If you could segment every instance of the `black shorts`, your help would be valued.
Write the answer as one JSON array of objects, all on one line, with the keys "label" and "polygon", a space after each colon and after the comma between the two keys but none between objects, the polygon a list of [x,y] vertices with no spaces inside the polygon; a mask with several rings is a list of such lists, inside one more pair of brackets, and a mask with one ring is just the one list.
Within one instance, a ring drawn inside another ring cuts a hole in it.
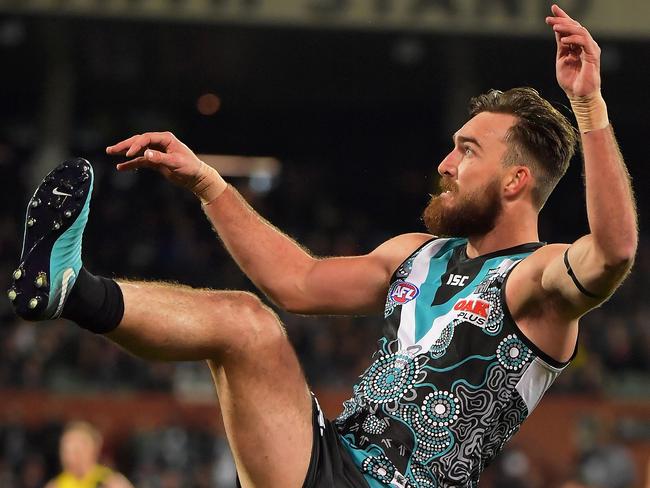
[{"label": "black shorts", "polygon": [[[313,444],[310,461],[303,488],[369,488],[362,474],[354,464],[346,448],[343,444],[335,428],[330,421],[325,418],[315,397],[312,394],[312,416]],[[237,486],[241,487],[238,479]]]}]

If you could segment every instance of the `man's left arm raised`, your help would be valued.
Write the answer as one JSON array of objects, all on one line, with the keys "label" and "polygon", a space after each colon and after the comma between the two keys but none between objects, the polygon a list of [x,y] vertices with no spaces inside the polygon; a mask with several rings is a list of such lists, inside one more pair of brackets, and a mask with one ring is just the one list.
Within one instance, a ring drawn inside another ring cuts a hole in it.
[{"label": "man's left arm raised", "polygon": [[578,122],[583,152],[589,234],[579,239],[564,252],[552,259],[545,268],[542,277],[542,287],[546,292],[561,295],[571,316],[577,317],[607,299],[620,284],[628,273],[633,263],[638,241],[638,229],[636,209],[630,178],[607,115],[607,109],[600,90],[600,49],[588,31],[556,5],[551,8],[554,15],[545,20],[554,29],[557,44],[556,73],[558,82],[569,98]]}]

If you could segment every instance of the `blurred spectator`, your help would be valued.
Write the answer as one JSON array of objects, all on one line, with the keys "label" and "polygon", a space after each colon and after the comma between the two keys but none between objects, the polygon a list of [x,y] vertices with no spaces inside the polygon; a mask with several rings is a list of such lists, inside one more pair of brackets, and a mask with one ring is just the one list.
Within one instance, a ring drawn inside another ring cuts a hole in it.
[{"label": "blurred spectator", "polygon": [[493,488],[540,488],[543,486],[540,482],[540,476],[535,467],[528,457],[522,450],[513,447],[505,450],[496,460],[495,478],[493,484]]},{"label": "blurred spectator", "polygon": [[599,446],[585,453],[579,467],[580,479],[584,481],[588,486],[595,488],[629,488],[633,486],[636,480],[634,462],[628,450],[624,446],[613,444]]},{"label": "blurred spectator", "polygon": [[[60,439],[59,452],[62,472],[47,483],[46,488],[95,488],[99,486],[106,488],[134,488],[131,484],[123,475],[108,468],[98,463],[102,445],[102,437],[98,430],[86,422],[77,421],[69,424],[65,427]],[[23,470],[23,487],[28,488],[39,486],[44,472],[42,464],[27,465]],[[26,463],[31,463],[29,458]],[[32,480],[35,484],[29,484]]]},{"label": "blurred spectator", "polygon": [[562,488],[593,488],[579,482],[575,480],[568,480],[559,487]]},{"label": "blurred spectator", "polygon": [[635,462],[629,450],[621,443],[625,441],[627,433],[625,428],[620,428],[626,424],[623,418],[615,421],[603,422],[595,417],[582,416],[576,425],[577,443],[579,455],[572,483],[583,483],[587,488],[628,488],[636,486],[637,476]]},{"label": "blurred spectator", "polygon": [[18,416],[6,420],[0,425],[0,487],[30,488],[43,487],[48,477],[54,473],[58,464],[57,455],[57,444],[61,429],[59,425],[53,424],[46,424],[34,429],[26,428]]},{"label": "blurred spectator", "polygon": [[172,425],[161,429],[143,430],[133,433],[127,443],[126,451],[133,464],[131,472],[136,485],[141,488],[234,488],[236,473],[231,454],[225,439],[217,437],[203,430],[176,425]]}]

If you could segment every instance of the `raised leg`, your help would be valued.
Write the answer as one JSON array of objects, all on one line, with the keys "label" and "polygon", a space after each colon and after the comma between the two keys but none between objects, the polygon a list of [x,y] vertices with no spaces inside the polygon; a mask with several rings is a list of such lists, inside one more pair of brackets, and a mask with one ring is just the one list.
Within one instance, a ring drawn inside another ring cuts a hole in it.
[{"label": "raised leg", "polygon": [[277,316],[254,295],[243,292],[197,290],[180,286],[157,283],[140,283],[120,282],[125,304],[125,314],[118,328],[107,335],[112,340],[136,355],[149,359],[168,360],[208,360],[216,386],[226,431],[243,487],[302,487],[307,472],[312,448],[311,397],[296,355]]},{"label": "raised leg", "polygon": [[63,315],[96,332],[107,332],[107,337],[140,357],[159,360],[207,360],[212,371],[221,405],[227,434],[244,487],[301,488],[306,475],[312,449],[311,398],[297,358],[276,315],[255,296],[249,293],[202,290],[159,283],[118,283],[91,275],[82,267],[81,252],[82,236],[88,218],[94,175],[90,162],[77,158],[60,163],[41,183],[28,203],[22,253],[7,293],[17,314],[29,320],[45,320]]}]

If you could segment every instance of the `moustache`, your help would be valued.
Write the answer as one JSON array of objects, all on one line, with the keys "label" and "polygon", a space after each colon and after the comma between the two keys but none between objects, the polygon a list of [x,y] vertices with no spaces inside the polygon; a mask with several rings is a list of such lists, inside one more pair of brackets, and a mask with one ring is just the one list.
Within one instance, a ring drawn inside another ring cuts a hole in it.
[{"label": "moustache", "polygon": [[439,183],[439,190],[438,195],[448,191],[456,194],[459,190],[458,186],[456,182],[448,178],[442,177]]}]

